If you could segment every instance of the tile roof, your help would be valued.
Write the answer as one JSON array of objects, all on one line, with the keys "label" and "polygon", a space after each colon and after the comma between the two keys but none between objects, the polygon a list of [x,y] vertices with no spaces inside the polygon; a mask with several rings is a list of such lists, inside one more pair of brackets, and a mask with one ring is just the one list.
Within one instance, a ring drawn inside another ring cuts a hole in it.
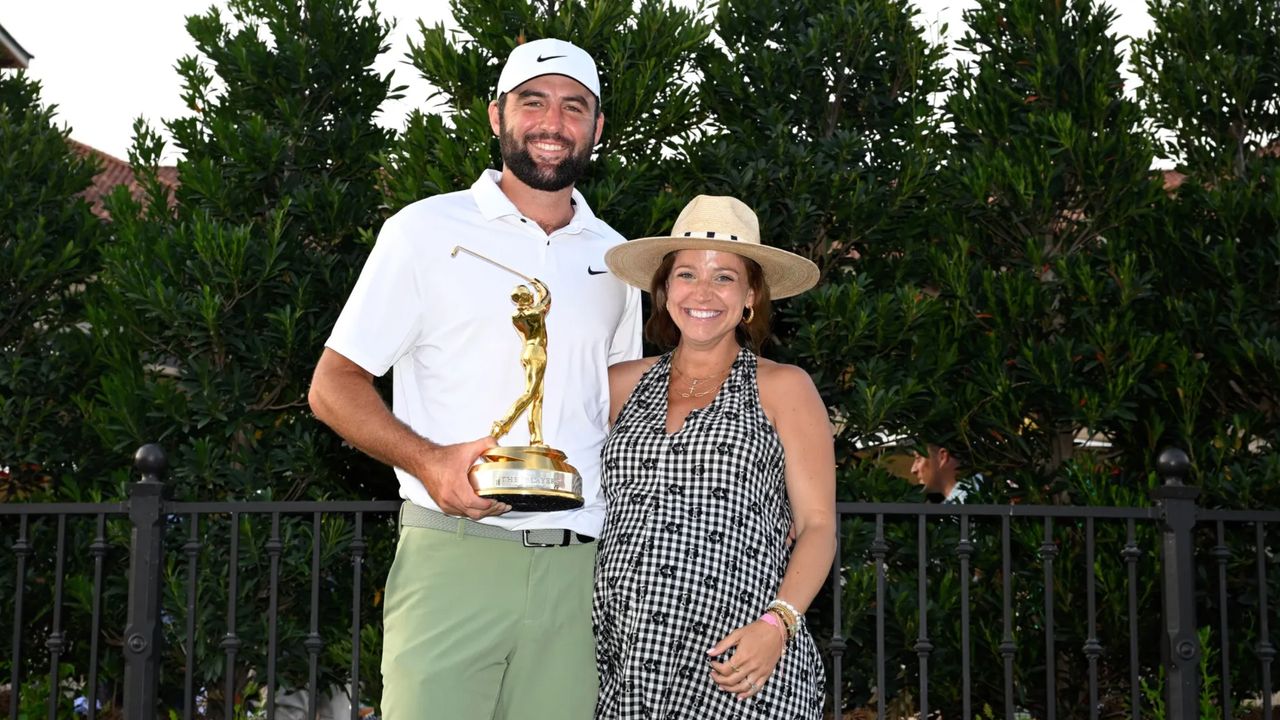
[{"label": "tile roof", "polygon": [[[109,214],[101,201],[118,185],[125,185],[136,200],[144,201],[144,191],[129,163],[113,156],[72,139],[68,139],[69,146],[81,157],[92,156],[98,159],[101,170],[94,178],[92,186],[83,193],[84,198],[89,202],[95,215],[106,220]],[[176,166],[162,166],[158,168],[158,179],[169,189],[169,203],[171,207],[175,204],[173,193],[179,183]]]},{"label": "tile roof", "polygon": [[1176,190],[1182,185],[1186,178],[1186,174],[1176,170],[1170,169],[1162,170],[1163,180],[1163,189],[1167,192],[1171,192]]}]

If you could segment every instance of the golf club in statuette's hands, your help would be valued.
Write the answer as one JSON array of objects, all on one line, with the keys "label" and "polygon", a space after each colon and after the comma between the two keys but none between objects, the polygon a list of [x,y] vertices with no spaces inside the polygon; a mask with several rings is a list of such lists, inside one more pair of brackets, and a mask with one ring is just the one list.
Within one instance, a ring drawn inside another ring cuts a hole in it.
[{"label": "golf club in statuette's hands", "polygon": [[520,361],[524,371],[525,387],[504,416],[494,421],[489,434],[498,441],[507,433],[522,414],[528,412],[529,446],[496,446],[484,452],[469,474],[478,495],[504,503],[518,511],[551,511],[577,508],[583,505],[581,477],[576,469],[566,461],[566,454],[545,444],[542,432],[543,383],[547,360],[547,317],[551,303],[550,291],[544,283],[461,246],[455,246],[450,256],[456,258],[460,251],[523,279],[527,284],[516,285],[510,296],[515,306],[511,321],[523,340]]}]

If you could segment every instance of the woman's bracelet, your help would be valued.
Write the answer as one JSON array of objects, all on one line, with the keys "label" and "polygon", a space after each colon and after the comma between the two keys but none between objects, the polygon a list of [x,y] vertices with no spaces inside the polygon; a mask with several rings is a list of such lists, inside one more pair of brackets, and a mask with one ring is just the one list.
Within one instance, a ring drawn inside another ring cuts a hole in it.
[{"label": "woman's bracelet", "polygon": [[784,643],[784,649],[789,637],[786,629],[782,624],[777,614],[771,611],[767,611],[761,616],[760,621],[764,622],[778,629],[782,636]]},{"label": "woman's bracelet", "polygon": [[779,620],[787,640],[794,636],[794,631],[791,619],[786,615],[784,611],[778,608],[769,608],[766,612]]},{"label": "woman's bracelet", "polygon": [[779,598],[771,602],[765,611],[776,613],[784,624],[789,637],[795,637],[802,617],[793,605]]}]

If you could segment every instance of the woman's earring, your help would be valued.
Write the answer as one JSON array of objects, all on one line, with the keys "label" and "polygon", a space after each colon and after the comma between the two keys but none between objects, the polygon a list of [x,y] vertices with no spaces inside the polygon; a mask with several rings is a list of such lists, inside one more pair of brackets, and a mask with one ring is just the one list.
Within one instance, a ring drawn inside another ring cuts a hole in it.
[{"label": "woman's earring", "polygon": [[747,310],[746,314],[743,319],[743,322],[748,325],[749,325],[753,322],[755,314],[754,306],[747,306],[746,310]]}]

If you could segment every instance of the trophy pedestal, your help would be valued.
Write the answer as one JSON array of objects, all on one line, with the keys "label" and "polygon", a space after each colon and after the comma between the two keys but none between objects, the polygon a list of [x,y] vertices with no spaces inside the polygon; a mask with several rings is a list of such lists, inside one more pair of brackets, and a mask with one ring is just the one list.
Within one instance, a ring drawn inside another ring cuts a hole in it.
[{"label": "trophy pedestal", "polygon": [[583,505],[581,477],[575,468],[567,462],[564,452],[545,446],[521,446],[509,447],[497,446],[480,455],[482,462],[474,466],[469,474],[479,496],[509,504],[515,511],[549,511],[575,509]]}]

